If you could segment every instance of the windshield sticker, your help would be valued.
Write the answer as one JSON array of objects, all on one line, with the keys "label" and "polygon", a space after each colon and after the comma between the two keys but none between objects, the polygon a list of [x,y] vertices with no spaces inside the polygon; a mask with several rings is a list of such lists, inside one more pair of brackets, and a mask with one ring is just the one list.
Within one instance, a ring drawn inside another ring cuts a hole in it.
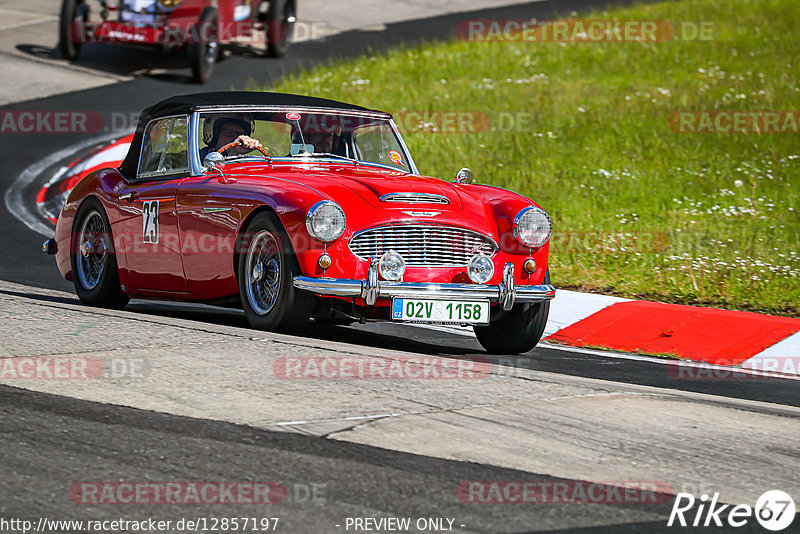
[{"label": "windshield sticker", "polygon": [[403,166],[404,165],[401,154],[395,150],[390,150],[387,154],[389,159],[396,164]]},{"label": "windshield sticker", "polygon": [[295,113],[287,113],[286,116],[287,119],[293,121],[297,121],[301,119],[301,117],[299,114]]}]

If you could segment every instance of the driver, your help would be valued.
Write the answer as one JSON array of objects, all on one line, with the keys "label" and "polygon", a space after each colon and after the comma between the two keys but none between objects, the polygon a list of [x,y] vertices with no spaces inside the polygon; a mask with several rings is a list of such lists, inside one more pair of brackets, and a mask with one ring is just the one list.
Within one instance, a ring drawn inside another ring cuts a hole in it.
[{"label": "driver", "polygon": [[228,144],[238,140],[240,144],[229,149],[224,152],[222,156],[233,156],[246,154],[256,149],[263,148],[262,144],[257,140],[250,137],[252,130],[251,123],[247,121],[233,117],[222,117],[214,121],[213,128],[213,134],[211,139],[206,147],[200,149],[200,159],[203,160],[208,153],[215,151]]}]

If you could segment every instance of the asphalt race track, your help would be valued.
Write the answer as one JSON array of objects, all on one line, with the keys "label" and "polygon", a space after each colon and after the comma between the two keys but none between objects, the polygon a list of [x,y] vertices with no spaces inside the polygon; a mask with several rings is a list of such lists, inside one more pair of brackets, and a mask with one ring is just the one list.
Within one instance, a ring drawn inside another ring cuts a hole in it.
[{"label": "asphalt race track", "polygon": [[[258,429],[251,426],[122,406],[0,385],[0,446],[4,451],[0,514],[34,521],[41,517],[112,519],[136,515],[175,520],[186,517],[253,515],[252,509],[244,506],[90,506],[78,507],[53,497],[80,480],[283,480],[288,490],[286,502],[275,506],[274,515],[291,518],[287,532],[345,532],[346,517],[456,517],[455,531],[472,532],[673,532],[666,525],[672,501],[632,506],[618,504],[474,506],[454,499],[453,487],[466,480],[525,480],[571,482],[548,474],[468,461],[459,461],[314,435]],[[465,13],[389,26],[382,32],[348,32],[320,42],[299,43],[280,61],[233,55],[217,65],[212,81],[204,87],[189,83],[188,75],[156,75],[118,84],[7,106],[4,110],[91,110],[101,112],[108,124],[113,113],[133,114],[161,99],[178,93],[246,88],[246,80],[270,83],[292,70],[401,43],[447,37]],[[668,363],[629,355],[617,355],[542,345],[517,359],[489,358],[489,362],[572,379],[589,379],[682,392],[691,400],[695,394],[714,396],[722,404],[746,406],[749,401],[800,408],[800,380],[674,380],[667,371]],[[310,341],[352,345],[364,353],[389,350],[433,356],[486,358],[474,337],[447,329],[385,324],[318,328],[306,336]],[[51,258],[41,254],[42,236],[5,209],[0,210],[0,281],[73,293],[72,284],[61,278]],[[31,165],[48,160],[19,192],[29,201],[63,159],[51,156],[93,138],[58,134],[3,134],[0,150],[3,166],[0,183],[3,195]],[[179,319],[211,330],[217,325],[246,329],[243,313],[199,305],[134,301],[126,309],[130,316],[151,319]],[[537,3],[469,14],[473,18],[544,18],[578,9],[606,3],[587,0]],[[307,492],[313,483],[325,487],[324,504],[315,504]],[[112,64],[102,46],[88,51],[90,62]],[[78,299],[54,295],[52,305],[75,305]],[[776,458],[799,459],[795,451],[775,451]],[[2,289],[0,296],[27,297],[19,290]],[[764,532],[756,523],[735,530],[739,532]],[[546,383],[530,379],[530,389]],[[708,526],[703,532],[728,532]],[[736,454],[737,444],[723,444]],[[46,297],[37,297],[40,305],[49,303]],[[715,403],[706,398],[696,406]],[[270,517],[271,508],[257,513]]]}]

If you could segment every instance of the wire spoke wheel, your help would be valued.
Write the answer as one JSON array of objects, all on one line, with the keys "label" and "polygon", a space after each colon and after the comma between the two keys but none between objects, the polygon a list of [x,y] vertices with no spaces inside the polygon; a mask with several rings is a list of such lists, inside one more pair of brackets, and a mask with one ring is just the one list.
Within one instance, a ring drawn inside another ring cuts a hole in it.
[{"label": "wire spoke wheel", "polygon": [[278,298],[281,279],[281,260],[280,248],[274,235],[266,230],[262,230],[255,234],[248,248],[245,270],[246,284],[246,292],[249,303],[254,312],[260,315],[266,315],[273,309]]},{"label": "wire spoke wheel", "polygon": [[289,333],[301,332],[307,325],[316,300],[314,295],[294,288],[293,279],[302,273],[291,243],[278,216],[265,210],[255,215],[237,239],[237,249],[236,270],[242,306],[249,324],[256,329],[276,332]]},{"label": "wire spoke wheel", "polygon": [[99,283],[106,268],[109,254],[106,231],[104,221],[99,211],[93,210],[87,214],[81,227],[78,239],[78,258],[77,267],[79,280],[84,289],[92,291]]}]

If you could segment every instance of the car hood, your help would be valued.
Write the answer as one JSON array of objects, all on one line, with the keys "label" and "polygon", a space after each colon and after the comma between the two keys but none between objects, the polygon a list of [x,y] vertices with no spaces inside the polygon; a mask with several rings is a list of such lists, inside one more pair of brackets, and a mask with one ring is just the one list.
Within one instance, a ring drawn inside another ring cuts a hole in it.
[{"label": "car hood", "polygon": [[[340,187],[347,188],[375,208],[402,208],[416,207],[423,209],[431,209],[435,208],[439,211],[461,211],[464,207],[462,196],[452,184],[432,177],[413,175],[402,172],[363,166],[346,165],[329,167],[324,165],[316,166],[292,166],[292,174],[303,183],[319,190],[324,193]],[[385,195],[400,194],[393,201],[381,200]],[[443,196],[448,202],[439,201]]]},{"label": "car hood", "polygon": [[[322,195],[337,202],[344,189],[354,194],[372,207],[382,209],[418,207],[422,210],[459,211],[470,208],[477,199],[459,185],[428,176],[415,175],[389,169],[363,165],[355,166],[351,164],[312,163],[296,164],[285,162],[277,162],[271,166],[241,165],[231,165],[226,168],[226,174],[250,176],[254,178],[276,178],[299,183],[317,191]],[[400,198],[389,201],[380,199],[391,194],[399,194]],[[443,196],[447,201],[441,202]]]},{"label": "car hood", "polygon": [[[531,201],[516,193],[489,186],[451,183],[435,178],[365,165],[355,166],[349,163],[302,163],[276,162],[272,165],[229,167],[227,173],[246,175],[256,180],[248,182],[255,187],[263,179],[285,180],[305,186],[320,196],[337,202],[344,208],[355,229],[371,226],[378,222],[398,222],[412,220],[466,226],[490,235],[498,234],[498,224],[510,228],[515,214],[524,206],[531,205]],[[393,202],[381,201],[381,197],[393,193],[410,193],[445,197],[448,203],[403,201]],[[358,208],[358,203],[363,203],[363,209]]]}]

